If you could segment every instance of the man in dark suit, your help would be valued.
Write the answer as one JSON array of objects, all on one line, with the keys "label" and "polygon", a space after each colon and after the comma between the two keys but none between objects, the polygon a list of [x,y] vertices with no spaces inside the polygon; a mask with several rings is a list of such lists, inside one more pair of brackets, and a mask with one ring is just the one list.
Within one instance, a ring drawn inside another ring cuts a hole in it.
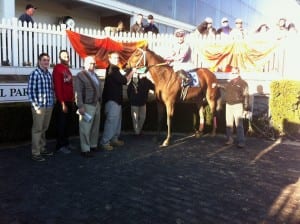
[{"label": "man in dark suit", "polygon": [[25,23],[23,22],[32,23],[33,25],[34,21],[32,18],[32,17],[35,12],[36,9],[38,9],[31,4],[27,4],[25,10],[26,10],[25,13],[22,14],[19,18],[20,22],[21,20],[23,25]]},{"label": "man in dark suit", "polygon": [[154,23],[154,17],[150,14],[148,17],[148,24],[145,28],[145,33],[150,32],[152,32],[154,34],[158,34],[159,32],[159,30]]}]

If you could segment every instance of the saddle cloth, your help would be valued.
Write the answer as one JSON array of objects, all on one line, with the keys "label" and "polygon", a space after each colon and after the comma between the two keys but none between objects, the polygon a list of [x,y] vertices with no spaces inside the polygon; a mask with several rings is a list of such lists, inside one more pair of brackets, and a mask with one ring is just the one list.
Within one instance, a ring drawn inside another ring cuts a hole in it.
[{"label": "saddle cloth", "polygon": [[200,87],[200,82],[198,76],[196,72],[187,72],[187,76],[188,76],[190,81],[188,82],[190,83],[185,83],[183,79],[182,81],[182,85],[181,83],[182,87],[190,86],[188,87]]}]

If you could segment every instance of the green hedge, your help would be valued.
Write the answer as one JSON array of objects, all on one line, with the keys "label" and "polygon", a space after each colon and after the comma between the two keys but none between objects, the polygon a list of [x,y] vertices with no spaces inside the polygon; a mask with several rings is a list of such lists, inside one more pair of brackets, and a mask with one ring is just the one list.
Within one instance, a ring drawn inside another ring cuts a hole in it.
[{"label": "green hedge", "polygon": [[273,125],[281,134],[298,135],[300,134],[300,81],[281,80],[283,81],[275,81],[271,83],[271,89],[270,108],[272,115],[272,119]]}]

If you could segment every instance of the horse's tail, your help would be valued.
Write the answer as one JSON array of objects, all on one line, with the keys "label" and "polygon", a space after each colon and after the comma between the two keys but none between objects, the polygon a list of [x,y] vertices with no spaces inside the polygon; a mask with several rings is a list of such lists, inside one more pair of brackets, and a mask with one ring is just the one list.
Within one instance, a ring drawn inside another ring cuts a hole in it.
[{"label": "horse's tail", "polygon": [[220,96],[220,94],[217,83],[218,82],[215,74],[209,70],[208,69],[204,69],[203,71],[204,75],[204,78],[206,86],[206,98],[213,114],[214,115],[216,111],[217,102]]}]

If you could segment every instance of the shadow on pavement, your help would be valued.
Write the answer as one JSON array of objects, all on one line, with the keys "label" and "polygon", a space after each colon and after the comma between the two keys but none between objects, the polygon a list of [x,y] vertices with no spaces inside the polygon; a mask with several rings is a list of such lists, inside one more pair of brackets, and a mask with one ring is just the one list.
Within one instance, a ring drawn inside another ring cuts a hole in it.
[{"label": "shadow on pavement", "polygon": [[[93,158],[85,158],[81,157],[78,149],[67,155],[58,153],[43,162],[32,161],[30,155],[30,143],[17,146],[3,146],[0,150],[0,223],[58,224],[128,223],[132,224],[155,223],[171,224],[196,223],[262,223],[266,224],[281,223],[292,224],[300,223],[300,152],[298,146],[279,142],[273,142],[255,138],[248,138],[246,147],[242,149],[232,146],[224,146],[225,138],[221,136],[212,137],[206,136],[197,139],[191,136],[181,135],[174,135],[173,145],[162,149],[153,141],[154,135],[148,134],[138,137],[126,133],[123,137],[125,145],[112,151],[98,151]],[[71,142],[79,147],[79,138],[73,138]],[[49,141],[49,149],[54,149],[55,141]]]}]

